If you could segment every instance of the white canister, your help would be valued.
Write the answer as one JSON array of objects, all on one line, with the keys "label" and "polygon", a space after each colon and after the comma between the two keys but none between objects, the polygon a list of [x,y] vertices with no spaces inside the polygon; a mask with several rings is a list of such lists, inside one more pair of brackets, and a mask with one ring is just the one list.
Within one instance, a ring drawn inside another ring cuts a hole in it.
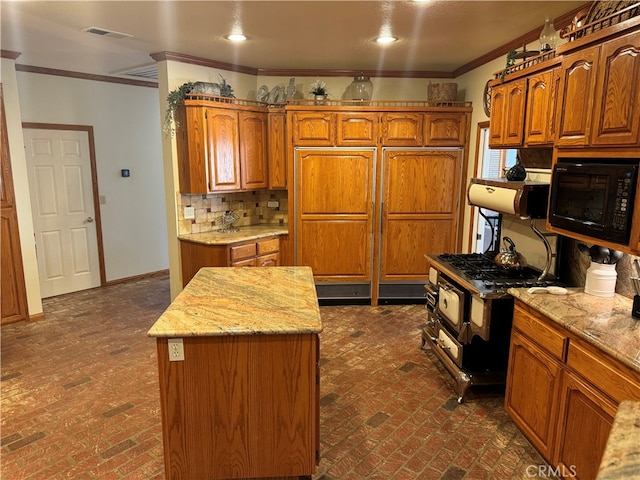
[{"label": "white canister", "polygon": [[616,264],[600,264],[592,261],[587,271],[584,292],[590,295],[601,297],[614,297],[617,278]]}]

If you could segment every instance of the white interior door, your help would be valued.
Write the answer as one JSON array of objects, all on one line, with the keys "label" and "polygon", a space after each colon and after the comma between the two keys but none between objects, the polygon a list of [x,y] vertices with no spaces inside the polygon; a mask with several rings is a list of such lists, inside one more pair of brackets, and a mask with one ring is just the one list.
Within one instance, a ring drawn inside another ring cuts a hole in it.
[{"label": "white interior door", "polygon": [[34,129],[24,128],[24,135],[27,166],[36,244],[41,293],[43,298],[100,286],[100,267],[97,240],[90,155],[87,131]]}]

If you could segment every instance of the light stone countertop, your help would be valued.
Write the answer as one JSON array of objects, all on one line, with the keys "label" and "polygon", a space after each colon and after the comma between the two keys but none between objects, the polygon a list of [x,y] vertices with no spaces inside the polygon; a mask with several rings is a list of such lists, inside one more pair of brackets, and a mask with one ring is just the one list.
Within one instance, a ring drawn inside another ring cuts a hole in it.
[{"label": "light stone countertop", "polygon": [[624,480],[640,478],[640,401],[623,401],[619,405],[600,466],[596,480]]},{"label": "light stone countertop", "polygon": [[238,232],[231,232],[225,233],[216,231],[178,235],[179,240],[210,245],[226,245],[234,243],[257,239],[275,235],[288,235],[288,225],[268,225],[255,225],[242,227],[238,227]]},{"label": "light stone countertop", "polygon": [[542,313],[560,325],[623,363],[636,371],[640,372],[640,320],[631,316],[632,300],[628,298],[617,294],[613,297],[609,298],[598,297],[584,293],[583,288],[569,288],[568,295],[555,295],[547,293],[528,294],[526,288],[513,288],[508,290],[510,294]]},{"label": "light stone countertop", "polygon": [[148,332],[149,337],[171,337],[278,334],[318,333],[322,331],[322,324],[311,267],[275,267],[261,268],[207,267],[201,269],[173,301]]}]

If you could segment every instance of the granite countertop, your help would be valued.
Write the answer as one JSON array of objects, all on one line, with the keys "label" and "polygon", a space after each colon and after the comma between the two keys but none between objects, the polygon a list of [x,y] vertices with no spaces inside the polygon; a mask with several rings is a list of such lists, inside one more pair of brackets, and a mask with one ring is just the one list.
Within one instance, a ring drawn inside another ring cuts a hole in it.
[{"label": "granite countertop", "polygon": [[632,401],[622,401],[619,406],[607,443],[597,476],[597,480],[624,480],[640,477],[640,402]]},{"label": "granite countertop", "polygon": [[149,337],[171,337],[276,334],[318,333],[323,330],[312,272],[311,267],[229,268],[225,267],[207,267],[200,270],[148,331]]},{"label": "granite countertop", "polygon": [[631,316],[632,300],[628,298],[617,294],[610,298],[606,298],[585,294],[582,288],[568,288],[568,295],[555,295],[547,293],[528,294],[526,288],[511,288],[509,293],[540,312],[586,341],[597,347],[636,371],[640,372],[640,321]]},{"label": "granite countertop", "polygon": [[239,242],[257,239],[275,235],[285,235],[289,234],[287,225],[251,225],[253,226],[238,227],[238,232],[230,232],[226,233],[215,231],[178,235],[179,240],[210,245],[226,245]]}]

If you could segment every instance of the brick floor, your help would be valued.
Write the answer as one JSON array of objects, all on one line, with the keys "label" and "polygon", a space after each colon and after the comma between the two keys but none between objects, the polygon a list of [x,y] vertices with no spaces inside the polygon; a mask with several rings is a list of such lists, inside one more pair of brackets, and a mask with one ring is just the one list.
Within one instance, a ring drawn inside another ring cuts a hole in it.
[{"label": "brick floor", "polygon": [[[4,326],[1,332],[1,480],[102,479],[165,479],[164,475],[155,343],[145,333],[169,303],[168,277],[163,275],[132,282],[60,296],[44,300],[45,319]],[[533,478],[526,474],[544,462],[503,411],[503,394],[472,389],[465,404],[456,403],[453,380],[430,352],[420,350],[419,326],[424,320],[423,305],[393,305],[376,307],[360,306],[321,306],[324,329],[321,338],[321,460],[313,480],[390,479],[486,479]]]}]

